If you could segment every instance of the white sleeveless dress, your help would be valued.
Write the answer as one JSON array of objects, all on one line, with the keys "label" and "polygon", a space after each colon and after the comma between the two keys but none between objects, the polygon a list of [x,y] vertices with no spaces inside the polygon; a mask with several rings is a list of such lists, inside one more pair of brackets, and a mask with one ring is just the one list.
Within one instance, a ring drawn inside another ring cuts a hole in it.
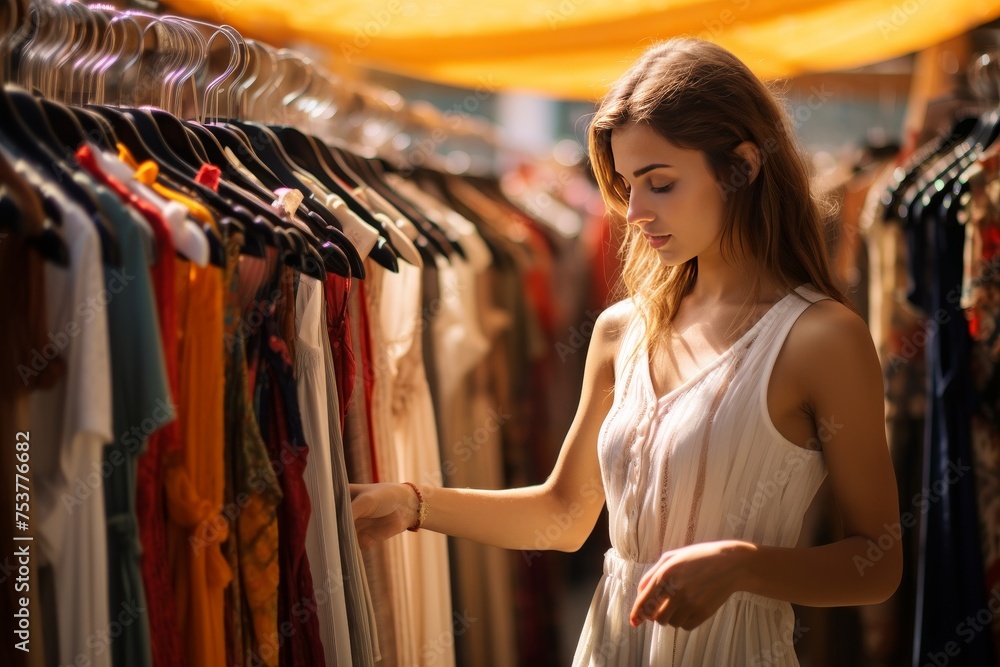
[{"label": "white sleeveless dress", "polygon": [[776,303],[731,348],[675,390],[657,399],[652,387],[644,344],[637,354],[629,354],[643,339],[644,327],[641,317],[632,317],[615,362],[615,400],[598,439],[599,455],[609,514],[612,547],[605,556],[604,573],[594,596],[574,659],[574,666],[717,666],[798,665],[793,646],[794,615],[789,603],[741,591],[734,594],[704,623],[690,632],[646,621],[634,629],[628,622],[640,578],[665,551],[696,543],[733,538],[768,546],[795,547],[804,515],[827,472],[821,451],[796,446],[779,434],[766,409],[766,389],[777,355],[796,318],[813,302],[828,297],[803,284]]}]

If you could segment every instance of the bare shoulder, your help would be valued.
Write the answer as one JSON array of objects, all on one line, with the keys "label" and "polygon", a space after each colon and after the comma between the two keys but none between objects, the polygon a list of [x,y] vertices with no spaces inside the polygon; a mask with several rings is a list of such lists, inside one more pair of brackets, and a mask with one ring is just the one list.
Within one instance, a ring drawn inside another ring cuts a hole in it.
[{"label": "bare shoulder", "polygon": [[794,323],[783,346],[782,356],[800,386],[812,394],[821,388],[855,382],[875,383],[881,392],[881,371],[871,334],[864,320],[847,306],[831,299],[826,299],[817,302],[808,307]]},{"label": "bare shoulder", "polygon": [[595,329],[601,329],[604,334],[614,337],[621,337],[630,320],[636,314],[636,306],[631,299],[625,299],[612,304],[602,311],[598,317],[596,324]]},{"label": "bare shoulder", "polygon": [[[824,299],[813,304],[804,311],[793,326],[789,334],[786,346],[808,356],[820,356],[824,353],[843,355],[861,354],[870,349],[874,349],[870,331],[862,318],[845,305],[831,299]],[[801,358],[802,363],[808,363],[808,358]]]},{"label": "bare shoulder", "polygon": [[599,315],[595,323],[592,344],[598,347],[597,351],[603,359],[613,360],[618,350],[627,327],[632,318],[636,313],[635,305],[631,299],[624,299],[609,306]]}]

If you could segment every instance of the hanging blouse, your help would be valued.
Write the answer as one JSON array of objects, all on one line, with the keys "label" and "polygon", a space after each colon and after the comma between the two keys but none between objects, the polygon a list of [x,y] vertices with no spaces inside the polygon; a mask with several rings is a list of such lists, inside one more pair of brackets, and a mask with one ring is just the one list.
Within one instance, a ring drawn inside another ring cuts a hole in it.
[{"label": "hanging blouse", "polygon": [[[179,360],[178,415],[182,431],[179,451],[166,460],[165,483],[169,503],[168,554],[182,642],[190,664],[220,667],[225,666],[224,615],[224,591],[233,574],[221,553],[220,544],[228,537],[228,522],[221,514],[225,477],[223,463],[224,436],[223,417],[224,369],[223,357],[222,272],[214,266],[202,267],[179,258],[175,259]],[[214,219],[204,206],[156,183],[159,169],[152,161],[136,166],[135,178],[165,198],[183,204],[194,217],[215,226]],[[123,162],[134,165],[130,155],[120,146]]]},{"label": "hanging blouse", "polygon": [[[32,487],[31,524],[36,533],[41,562],[47,562],[52,570],[55,597],[56,635],[46,647],[47,658],[69,665],[81,655],[93,665],[111,665],[107,642],[96,642],[93,638],[106,629],[111,613],[108,604],[107,544],[103,484],[99,474],[104,445],[113,440],[110,352],[104,294],[108,295],[103,278],[100,244],[94,222],[53,183],[45,181],[24,162],[14,167],[55,204],[62,220],[62,233],[69,250],[69,267],[45,264],[45,300],[50,340],[40,351],[46,358],[58,356],[66,362],[66,371],[55,385],[32,393],[29,400]],[[132,606],[131,615],[142,613]]]},{"label": "hanging blouse", "polygon": [[[290,625],[289,633],[282,632],[281,664],[298,667],[324,664],[324,652],[319,633],[314,589],[305,543],[311,505],[303,476],[309,449],[303,433],[291,356],[279,328],[281,311],[272,306],[261,312],[263,322],[251,340],[250,370],[257,375],[254,391],[254,403],[260,428],[284,495],[284,500],[278,508],[279,530],[280,580],[278,607],[279,628]],[[292,304],[282,304],[282,308],[295,308]],[[286,275],[279,270],[279,274],[283,280]]]},{"label": "hanging blouse", "polygon": [[[179,425],[173,419],[151,435],[146,451],[138,460],[136,507],[143,553],[142,562],[143,578],[147,599],[158,601],[148,610],[152,643],[153,665],[157,667],[188,664],[182,656],[179,631],[169,577],[166,543],[166,510],[164,504],[164,457],[177,451],[180,445]],[[77,162],[93,176],[112,190],[119,198],[139,211],[154,230],[157,255],[151,273],[156,299],[159,325],[171,396],[176,400],[178,385],[175,282],[172,238],[167,224],[155,207],[133,193],[122,183],[101,169],[90,145],[84,145],[76,153]]]},{"label": "hanging blouse", "polygon": [[299,282],[295,305],[297,335],[295,365],[297,396],[306,441],[310,443],[309,460],[304,472],[304,480],[309,494],[311,509],[306,536],[306,547],[316,595],[318,624],[327,666],[352,665],[350,634],[345,595],[345,583],[341,555],[330,446],[332,428],[339,428],[339,423],[330,424],[322,339],[326,334],[323,284],[314,278],[302,276]]},{"label": "hanging blouse", "polygon": [[107,189],[83,174],[77,174],[77,182],[95,192],[102,209],[116,231],[123,262],[121,269],[105,268],[106,283],[113,296],[108,305],[115,440],[104,449],[104,465],[108,473],[104,480],[108,542],[109,604],[112,611],[132,605],[143,611],[131,623],[122,626],[121,635],[111,644],[113,665],[152,665],[151,641],[147,612],[148,604],[142,578],[141,555],[136,512],[136,468],[138,459],[145,450],[150,432],[175,418],[168,386],[150,270],[155,251],[151,229]]}]

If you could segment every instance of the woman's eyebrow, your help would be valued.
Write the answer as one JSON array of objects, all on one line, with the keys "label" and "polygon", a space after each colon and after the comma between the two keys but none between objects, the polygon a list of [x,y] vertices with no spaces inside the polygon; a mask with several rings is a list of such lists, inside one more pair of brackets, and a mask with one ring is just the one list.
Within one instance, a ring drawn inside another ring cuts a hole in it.
[{"label": "woman's eyebrow", "polygon": [[652,170],[660,168],[668,168],[672,167],[671,165],[658,163],[654,163],[641,168],[633,172],[633,177],[638,177]]}]

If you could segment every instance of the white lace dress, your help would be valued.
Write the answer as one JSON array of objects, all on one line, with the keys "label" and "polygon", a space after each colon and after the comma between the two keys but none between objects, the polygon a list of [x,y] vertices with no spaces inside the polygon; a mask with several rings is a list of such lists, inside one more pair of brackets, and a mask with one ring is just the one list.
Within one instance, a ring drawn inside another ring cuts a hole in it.
[{"label": "white lace dress", "polygon": [[734,593],[710,618],[691,632],[646,621],[635,629],[628,623],[639,580],[664,551],[695,543],[735,538],[769,546],[795,547],[804,514],[827,472],[821,451],[794,446],[777,431],[766,409],[766,389],[777,355],[796,318],[812,303],[826,297],[804,284],[780,300],[728,350],[680,387],[659,398],[654,395],[644,345],[636,355],[628,354],[643,337],[643,321],[634,316],[625,334],[616,363],[615,401],[600,433],[598,448],[610,519],[611,549],[606,553],[603,576],[596,590],[574,659],[574,666],[719,666],[798,665],[793,645],[794,615],[789,603],[744,592]]}]

